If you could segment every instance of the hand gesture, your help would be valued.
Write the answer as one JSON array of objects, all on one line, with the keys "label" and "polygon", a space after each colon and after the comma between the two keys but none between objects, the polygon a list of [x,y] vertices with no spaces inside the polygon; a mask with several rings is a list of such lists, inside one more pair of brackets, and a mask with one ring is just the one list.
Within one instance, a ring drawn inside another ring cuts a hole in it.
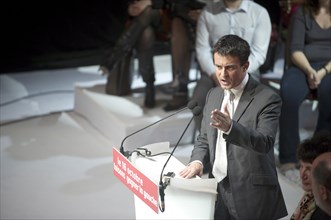
[{"label": "hand gesture", "polygon": [[218,109],[214,109],[211,113],[211,119],[212,121],[210,125],[213,127],[218,129],[224,132],[226,132],[230,129],[232,120],[231,120],[227,105],[224,106],[223,112]]}]

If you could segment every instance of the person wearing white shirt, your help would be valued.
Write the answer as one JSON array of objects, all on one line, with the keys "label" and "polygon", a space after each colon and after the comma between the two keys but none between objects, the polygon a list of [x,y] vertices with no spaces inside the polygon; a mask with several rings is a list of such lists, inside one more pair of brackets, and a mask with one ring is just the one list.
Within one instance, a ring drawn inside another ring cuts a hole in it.
[{"label": "person wearing white shirt", "polygon": [[[196,35],[196,43],[195,47],[198,61],[201,69],[201,77],[198,81],[191,98],[198,101],[199,106],[204,107],[206,95],[210,89],[218,84],[215,73],[212,55],[212,48],[219,38],[228,34],[235,34],[244,39],[250,44],[251,52],[249,59],[250,64],[248,71],[255,79],[259,80],[259,68],[265,61],[269,45],[271,33],[271,22],[270,17],[266,9],[260,5],[252,1],[244,0],[219,0],[221,1],[209,3],[203,10],[198,20]],[[201,117],[196,117],[196,122],[197,128],[199,131],[201,124]]]},{"label": "person wearing white shirt", "polygon": [[278,219],[287,215],[286,207],[277,175],[274,152],[274,146],[278,125],[281,106],[281,98],[274,90],[258,82],[248,73],[250,49],[248,42],[236,35],[224,35],[219,40],[212,49],[215,71],[219,82],[219,86],[212,88],[206,96],[206,104],[203,110],[203,118],[200,131],[194,145],[188,165],[179,173],[182,178],[191,178],[197,175],[201,176],[203,168],[210,163],[209,178],[215,178],[218,183],[214,219],[228,220],[239,219]]}]

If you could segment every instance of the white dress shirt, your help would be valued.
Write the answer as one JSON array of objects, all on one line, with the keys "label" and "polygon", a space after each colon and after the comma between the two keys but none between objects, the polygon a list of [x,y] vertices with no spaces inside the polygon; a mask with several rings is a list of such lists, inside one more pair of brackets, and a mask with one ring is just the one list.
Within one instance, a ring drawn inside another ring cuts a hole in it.
[{"label": "white dress shirt", "polygon": [[254,2],[246,0],[243,0],[241,5],[237,10],[231,11],[225,7],[223,0],[217,2],[209,3],[203,10],[197,23],[196,46],[197,57],[200,65],[203,71],[210,75],[216,72],[213,62],[212,46],[223,36],[229,34],[235,34],[243,38],[250,44],[251,50],[251,54],[249,58],[250,65],[249,66],[248,72],[254,75],[254,74],[265,61],[271,36],[271,23],[269,15],[266,9]]},{"label": "white dress shirt", "polygon": [[[219,182],[224,179],[223,178],[227,176],[227,160],[226,145],[227,145],[226,141],[223,137],[223,133],[228,134],[229,134],[232,128],[233,122],[232,122],[229,130],[225,132],[218,130],[216,145],[215,159],[213,168],[212,172],[217,181]],[[221,107],[222,112],[226,105],[228,105],[228,108],[230,115],[231,119],[233,116],[237,107],[245,86],[247,84],[249,77],[249,76],[246,72],[246,75],[241,83],[236,87],[229,90],[224,91],[224,95]],[[234,96],[234,99],[230,99],[230,96],[231,92]],[[232,100],[233,103],[229,104],[229,100]],[[231,105],[230,109],[229,106],[230,105]]]}]

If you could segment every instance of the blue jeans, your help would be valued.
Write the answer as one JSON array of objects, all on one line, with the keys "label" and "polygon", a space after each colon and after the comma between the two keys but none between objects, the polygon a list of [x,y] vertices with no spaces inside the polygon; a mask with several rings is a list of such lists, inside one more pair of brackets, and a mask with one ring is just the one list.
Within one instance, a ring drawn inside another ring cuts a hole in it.
[{"label": "blue jeans", "polygon": [[[309,86],[307,80],[305,73],[298,68],[294,66],[285,71],[281,83],[280,94],[283,102],[281,111],[279,127],[279,157],[280,163],[297,163],[296,149],[300,142],[299,129],[299,110],[300,106],[310,92]],[[318,111],[318,118],[317,125],[315,129],[315,133],[322,130],[327,130],[331,131],[331,79],[331,74],[327,74],[322,80],[321,83],[317,89]],[[318,70],[325,64],[323,63],[316,63],[311,66]]]}]

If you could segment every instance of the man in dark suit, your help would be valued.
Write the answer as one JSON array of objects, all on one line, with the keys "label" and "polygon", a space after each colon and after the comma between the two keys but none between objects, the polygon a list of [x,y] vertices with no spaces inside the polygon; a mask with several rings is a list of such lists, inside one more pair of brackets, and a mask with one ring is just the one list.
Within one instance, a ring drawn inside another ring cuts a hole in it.
[{"label": "man in dark suit", "polygon": [[211,89],[206,98],[201,129],[194,147],[189,164],[180,174],[183,178],[189,178],[202,174],[203,169],[209,162],[211,169],[208,176],[218,181],[218,195],[215,207],[215,219],[278,219],[287,215],[287,211],[277,176],[273,149],[281,106],[281,99],[274,91],[256,81],[247,72],[249,64],[248,58],[250,53],[250,46],[246,41],[235,35],[224,35],[215,45],[213,49],[214,64],[216,69],[216,73],[220,86]]}]

